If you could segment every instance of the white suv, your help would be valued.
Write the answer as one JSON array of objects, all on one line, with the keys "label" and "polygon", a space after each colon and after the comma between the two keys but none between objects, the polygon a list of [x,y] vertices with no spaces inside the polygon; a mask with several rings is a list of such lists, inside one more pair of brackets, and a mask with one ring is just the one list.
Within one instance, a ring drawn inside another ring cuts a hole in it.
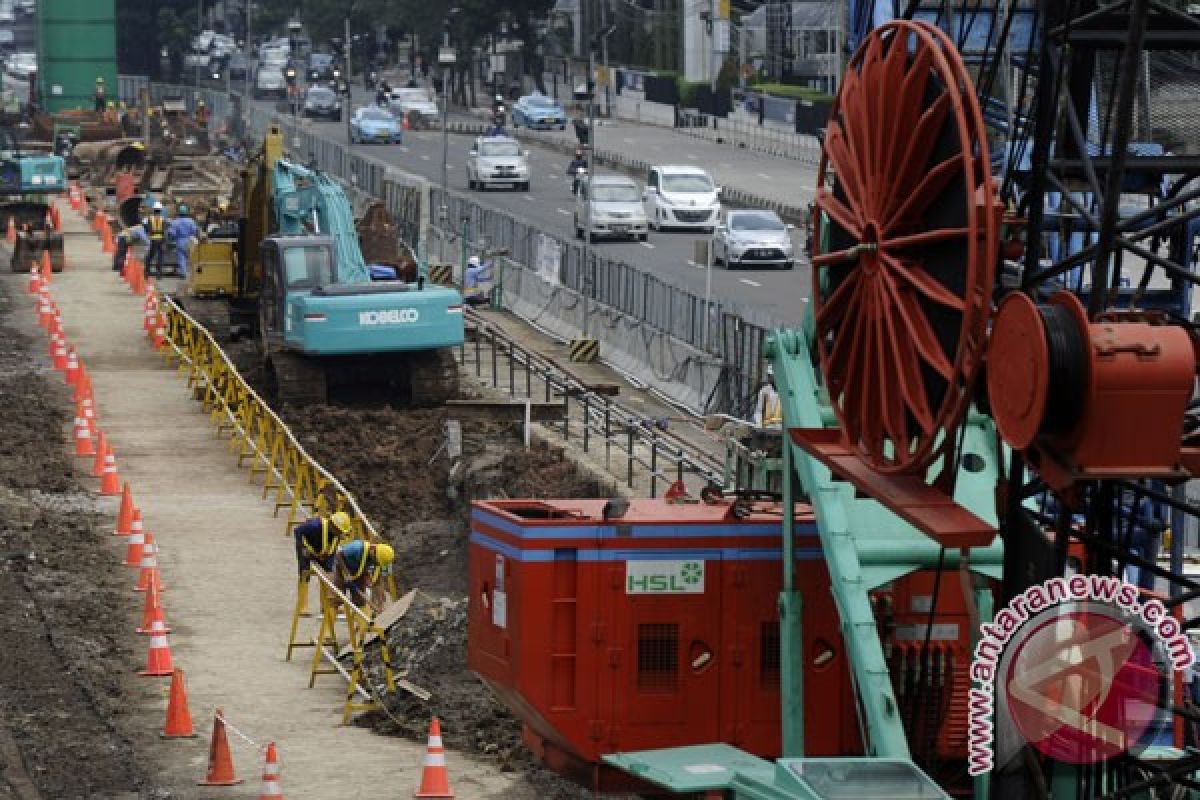
[{"label": "white suv", "polygon": [[657,166],[651,168],[643,194],[643,206],[651,228],[657,230],[670,227],[700,229],[710,233],[717,225],[720,212],[719,189],[708,174],[700,168],[688,166]]},{"label": "white suv", "polygon": [[507,136],[482,136],[476,138],[469,153],[466,165],[468,188],[473,189],[485,189],[491,186],[509,186],[525,191],[530,191],[530,172],[527,158],[528,153],[521,149],[519,142]]}]

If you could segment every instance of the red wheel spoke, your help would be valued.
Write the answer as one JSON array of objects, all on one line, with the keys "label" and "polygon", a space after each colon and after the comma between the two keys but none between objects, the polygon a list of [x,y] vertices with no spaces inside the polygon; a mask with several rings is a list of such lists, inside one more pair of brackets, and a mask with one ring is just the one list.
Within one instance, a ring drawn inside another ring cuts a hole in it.
[{"label": "red wheel spoke", "polygon": [[842,189],[852,207],[860,207],[865,193],[863,176],[850,151],[848,142],[843,133],[840,125],[834,125],[826,140],[825,153],[835,170],[838,184]]},{"label": "red wheel spoke", "polygon": [[858,256],[858,251],[855,246],[847,249],[835,251],[817,256],[815,256],[811,259],[811,263],[815,266],[820,267],[824,267],[857,260]]},{"label": "red wheel spoke", "polygon": [[847,234],[856,239],[861,239],[862,233],[862,227],[857,219],[857,215],[843,204],[827,190],[821,189],[817,192],[816,205],[844,230]]},{"label": "red wheel spoke", "polygon": [[907,119],[901,124],[908,125],[906,136],[908,141],[898,166],[898,174],[895,193],[889,198],[889,203],[882,213],[885,218],[895,218],[895,208],[910,199],[916,185],[928,172],[928,164],[938,139],[938,134],[953,107],[952,97],[949,93],[940,95],[920,116],[914,123]]},{"label": "red wheel spoke", "polygon": [[[898,93],[883,91],[879,91],[879,125],[890,134],[880,137],[884,145],[877,156],[881,167],[880,173],[885,184],[883,188],[887,197],[895,196],[897,173],[896,150],[903,138],[895,134],[897,130],[896,123],[901,108]],[[905,46],[905,36],[898,34],[889,38],[889,48],[882,66],[884,86],[902,85],[907,67],[907,50]]]},{"label": "red wheel spoke", "polygon": [[880,244],[881,246],[891,249],[902,249],[925,246],[968,237],[971,229],[965,228],[945,228],[931,230],[907,235],[890,237]]},{"label": "red wheel spoke", "polygon": [[916,127],[911,118],[914,110],[921,108],[930,72],[932,52],[925,48],[918,49],[910,65],[908,61],[908,33],[898,32],[892,50],[898,53],[898,57],[904,64],[906,72],[896,95],[895,107],[897,112],[892,121],[896,135],[892,137],[891,153],[888,162],[888,173],[897,177],[906,164],[902,157],[911,145],[911,140],[899,134],[901,131],[912,130]]},{"label": "red wheel spoke", "polygon": [[856,303],[861,283],[856,276],[848,276],[820,305],[816,314],[816,321],[819,329],[828,329],[835,323],[846,318],[853,307]]},{"label": "red wheel spoke", "polygon": [[895,277],[903,281],[929,299],[939,304],[962,312],[965,311],[965,300],[952,292],[939,282],[922,267],[914,263],[909,263],[889,254],[884,253],[881,258],[892,271]]},{"label": "red wheel spoke", "polygon": [[962,163],[958,157],[951,157],[927,172],[915,188],[910,190],[899,209],[891,214],[884,228],[884,235],[892,233],[895,229],[904,224],[910,224],[912,220],[919,217],[933,200],[938,197],[954,176],[962,173]]},{"label": "red wheel spoke", "polygon": [[842,316],[823,323],[821,312],[817,317],[819,331],[828,331],[837,325],[833,347],[828,356],[828,362],[838,368],[842,368],[844,373],[844,365],[854,358],[853,344],[857,341],[864,318],[862,299],[862,286],[856,282],[854,289],[846,303],[846,310]]},{"label": "red wheel spoke", "polygon": [[865,91],[858,72],[854,70],[848,70],[845,103],[841,109],[846,122],[843,127],[846,133],[846,139],[859,174],[866,179],[863,188],[863,192],[858,199],[858,208],[867,213],[876,211],[875,182],[875,170],[871,160],[871,121],[867,112],[871,93]]},{"label": "red wheel spoke", "polygon": [[925,392],[924,380],[920,371],[918,357],[911,340],[896,326],[894,317],[889,317],[889,339],[894,351],[894,361],[898,368],[897,372],[906,407],[924,434],[932,434],[935,429],[934,415]]},{"label": "red wheel spoke", "polygon": [[952,379],[954,368],[943,352],[929,321],[923,313],[916,299],[910,292],[898,288],[890,280],[886,282],[896,308],[904,322],[912,342],[921,359],[948,381]]},{"label": "red wheel spoke", "polygon": [[866,322],[868,328],[867,349],[863,357],[865,361],[871,362],[873,372],[861,387],[855,387],[861,392],[860,415],[860,435],[868,452],[883,453],[882,421],[881,406],[886,397],[884,382],[885,368],[882,354],[879,347],[880,299],[878,292],[878,283],[873,281],[867,299],[866,306],[869,316]]}]

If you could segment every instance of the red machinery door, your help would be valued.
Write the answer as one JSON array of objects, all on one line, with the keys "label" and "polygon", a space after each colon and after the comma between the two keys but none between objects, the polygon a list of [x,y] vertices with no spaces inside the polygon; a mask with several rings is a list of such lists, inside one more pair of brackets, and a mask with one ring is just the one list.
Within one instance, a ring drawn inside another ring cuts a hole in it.
[{"label": "red machinery door", "polygon": [[711,553],[707,557],[626,561],[621,601],[628,613],[617,623],[625,643],[619,664],[614,719],[623,729],[620,735],[620,749],[637,749],[716,740],[719,736],[722,593],[720,553]]}]

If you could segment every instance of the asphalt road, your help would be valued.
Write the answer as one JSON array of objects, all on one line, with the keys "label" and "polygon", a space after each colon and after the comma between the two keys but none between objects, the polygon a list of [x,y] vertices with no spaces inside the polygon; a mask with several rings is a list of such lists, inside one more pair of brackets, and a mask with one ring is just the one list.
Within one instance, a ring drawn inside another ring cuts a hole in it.
[{"label": "asphalt road", "polygon": [[[567,156],[551,149],[530,145],[531,187],[529,192],[505,190],[471,191],[467,190],[464,166],[472,137],[450,135],[447,166],[449,188],[474,196],[476,202],[522,218],[546,233],[568,240],[573,238],[574,199],[566,172]],[[794,270],[750,269],[731,271],[715,266],[712,272],[712,295],[750,312],[752,320],[762,315],[784,324],[798,324],[810,293],[810,271],[807,263],[800,258]],[[706,265],[693,262],[695,242],[705,236],[681,231],[651,232],[647,243],[600,240],[595,246],[604,254],[650,272],[670,284],[704,295]],[[385,163],[441,183],[442,139],[441,131],[409,131],[402,145],[354,145],[355,152],[367,153]],[[309,121],[312,130],[338,143],[347,143],[345,122]],[[690,149],[696,140],[679,135],[679,151],[664,154],[662,163],[698,163]],[[754,156],[761,165],[756,172],[769,174],[778,160],[767,156]],[[798,253],[803,253],[800,230],[793,233]],[[748,175],[749,188],[760,178]],[[270,103],[259,103],[260,107],[273,108]],[[636,138],[630,146],[637,149]]]}]

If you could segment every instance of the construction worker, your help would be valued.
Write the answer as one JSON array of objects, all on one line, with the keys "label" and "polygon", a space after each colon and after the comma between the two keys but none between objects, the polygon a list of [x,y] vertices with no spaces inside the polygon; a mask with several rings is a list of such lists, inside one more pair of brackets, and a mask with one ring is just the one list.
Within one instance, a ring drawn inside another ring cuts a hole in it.
[{"label": "construction worker", "polygon": [[301,580],[307,580],[313,562],[317,563],[326,571],[332,571],[339,544],[345,537],[350,537],[352,528],[351,520],[348,514],[342,511],[338,511],[327,517],[313,517],[296,526],[293,530],[295,540],[298,569]]},{"label": "construction worker", "polygon": [[382,611],[384,596],[379,580],[390,575],[394,557],[394,550],[390,545],[379,543],[370,543],[363,540],[354,540],[338,547],[335,558],[334,585],[344,592],[355,605],[363,605],[367,600],[376,612]]},{"label": "construction worker", "polygon": [[150,242],[141,224],[132,226],[124,228],[116,235],[112,269],[123,274],[128,248],[136,241],[148,246]]},{"label": "construction worker", "polygon": [[196,105],[195,118],[198,125],[203,128],[207,128],[209,120],[209,112],[205,102],[203,100],[199,100]]},{"label": "construction worker", "polygon": [[94,100],[94,111],[98,113],[104,113],[108,105],[105,80],[103,76],[97,76],[95,81]]},{"label": "construction worker", "polygon": [[779,395],[775,385],[773,366],[768,365],[766,369],[766,381],[758,393],[755,404],[753,423],[755,427],[767,429],[778,429],[782,427],[782,408]]},{"label": "construction worker", "polygon": [[199,225],[191,218],[189,207],[185,204],[179,204],[176,218],[170,222],[168,229],[168,235],[175,249],[177,266],[176,271],[177,278],[186,279],[188,274],[188,260],[191,249],[195,244],[200,234]]},{"label": "construction worker", "polygon": [[160,278],[162,273],[167,225],[161,201],[155,201],[152,207],[152,214],[142,224],[148,236],[150,243],[145,262],[147,274],[153,277]]},{"label": "construction worker", "polygon": [[482,305],[488,303],[493,278],[492,273],[492,262],[482,263],[478,256],[471,256],[468,260],[463,279],[463,295],[465,302],[471,305]]}]

